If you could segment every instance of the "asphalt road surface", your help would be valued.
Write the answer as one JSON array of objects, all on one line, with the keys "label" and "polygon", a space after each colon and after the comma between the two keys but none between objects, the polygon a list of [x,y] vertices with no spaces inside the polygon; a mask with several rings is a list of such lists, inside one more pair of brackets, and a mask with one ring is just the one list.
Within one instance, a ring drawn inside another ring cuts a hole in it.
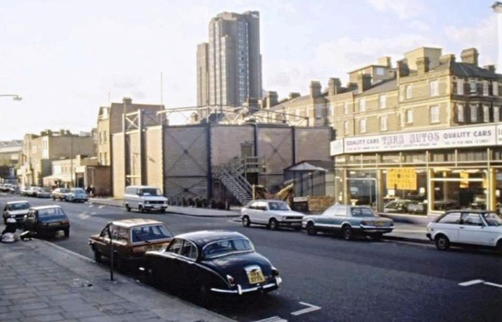
[{"label": "asphalt road surface", "polygon": [[[247,236],[254,242],[257,251],[270,259],[279,270],[284,281],[280,289],[267,295],[210,301],[206,308],[233,319],[242,321],[387,321],[502,321],[502,257],[490,252],[472,249],[453,249],[447,252],[440,252],[432,246],[390,242],[379,242],[367,240],[345,241],[340,238],[327,235],[309,236],[304,232],[296,232],[292,230],[271,231],[261,227],[244,228],[239,223],[227,218],[206,218],[167,214],[152,214],[128,213],[123,209],[115,207],[55,202],[64,208],[71,220],[71,238],[54,238],[49,241],[90,258],[94,257],[87,243],[89,235],[97,233],[111,220],[135,217],[150,218],[164,221],[174,234],[200,230],[222,229],[239,231]],[[30,199],[32,205],[54,204],[53,200]],[[21,198],[14,196],[0,196],[0,207],[6,201]]]}]

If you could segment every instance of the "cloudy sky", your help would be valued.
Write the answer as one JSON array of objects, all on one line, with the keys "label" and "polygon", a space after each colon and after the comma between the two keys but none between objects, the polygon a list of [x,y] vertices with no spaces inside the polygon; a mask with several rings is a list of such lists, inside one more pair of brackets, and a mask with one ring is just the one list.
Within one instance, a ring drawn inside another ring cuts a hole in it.
[{"label": "cloudy sky", "polygon": [[196,45],[207,40],[207,25],[212,16],[224,11],[241,12],[257,9],[261,14],[261,44],[263,60],[264,90],[278,90],[280,98],[292,91],[307,92],[310,80],[320,80],[325,87],[329,77],[340,77],[345,84],[348,71],[375,62],[381,55],[401,59],[403,53],[421,46],[443,47],[443,53],[454,53],[459,60],[461,49],[476,46],[480,51],[480,64],[496,63],[497,54],[496,19],[490,8],[494,0],[313,0],[309,1],[257,0],[252,1],[236,0],[105,0],[1,0],[0,8],[0,94],[20,94],[24,101],[18,102],[0,96],[0,141],[21,138],[27,132],[37,132],[47,128],[86,131],[95,126],[98,108],[129,95],[135,102],[160,103],[160,73],[164,75],[163,98],[167,107],[192,106],[196,104],[196,84],[195,61]]}]

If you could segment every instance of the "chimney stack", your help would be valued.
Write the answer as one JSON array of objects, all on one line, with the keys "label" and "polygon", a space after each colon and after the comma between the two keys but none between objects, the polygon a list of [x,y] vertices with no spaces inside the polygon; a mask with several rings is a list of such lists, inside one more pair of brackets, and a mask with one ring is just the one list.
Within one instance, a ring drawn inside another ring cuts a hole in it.
[{"label": "chimney stack", "polygon": [[397,62],[397,78],[409,76],[409,68],[407,62],[404,60],[400,60],[398,61]]},{"label": "chimney stack", "polygon": [[270,108],[273,106],[277,105],[278,101],[278,96],[277,92],[273,91],[269,91],[267,92],[266,103],[266,108]]},{"label": "chimney stack", "polygon": [[290,100],[301,96],[301,94],[297,92],[290,92],[289,94],[289,98]]},{"label": "chimney stack", "polygon": [[497,72],[496,71],[496,69],[495,65],[486,65],[484,66],[483,67],[483,68],[488,70],[493,73]]},{"label": "chimney stack", "polygon": [[333,96],[339,93],[340,91],[341,86],[342,88],[341,82],[339,78],[330,78],[328,84],[328,90],[329,96]]},{"label": "chimney stack", "polygon": [[132,103],[132,98],[128,97],[124,97],[123,100],[123,104],[127,105],[131,105]]},{"label": "chimney stack", "polygon": [[461,52],[461,59],[463,63],[466,63],[478,66],[478,58],[479,54],[476,48],[468,48],[470,49],[466,49]]},{"label": "chimney stack", "polygon": [[442,55],[439,60],[440,62],[440,64],[446,64],[450,65],[456,61],[455,55],[451,54],[445,54],[447,55]]},{"label": "chimney stack", "polygon": [[359,74],[357,80],[357,86],[359,93],[361,93],[367,90],[371,87],[371,75],[367,74]]},{"label": "chimney stack", "polygon": [[310,90],[310,95],[313,99],[317,98],[321,96],[321,85],[319,81],[311,81]]},{"label": "chimney stack", "polygon": [[423,75],[429,71],[429,65],[430,61],[428,57],[424,56],[425,57],[420,57],[416,59],[416,63],[418,75]]},{"label": "chimney stack", "polygon": [[390,69],[391,65],[391,57],[387,56],[383,57],[382,57],[378,59],[378,65],[384,66],[387,67],[389,67]]}]

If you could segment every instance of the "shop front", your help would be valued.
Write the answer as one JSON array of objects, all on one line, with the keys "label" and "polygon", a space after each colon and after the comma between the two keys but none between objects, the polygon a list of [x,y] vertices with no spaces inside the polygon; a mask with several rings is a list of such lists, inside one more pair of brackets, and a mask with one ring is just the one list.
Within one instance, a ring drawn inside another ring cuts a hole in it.
[{"label": "shop front", "polygon": [[502,130],[502,125],[459,127],[454,129],[404,133],[389,135],[346,138],[332,144],[332,154],[335,158],[335,194],[338,202],[357,205],[368,205],[380,212],[402,214],[424,215],[438,213],[451,209],[461,209],[465,208],[478,209],[499,210],[502,200],[502,139],[498,137]]}]

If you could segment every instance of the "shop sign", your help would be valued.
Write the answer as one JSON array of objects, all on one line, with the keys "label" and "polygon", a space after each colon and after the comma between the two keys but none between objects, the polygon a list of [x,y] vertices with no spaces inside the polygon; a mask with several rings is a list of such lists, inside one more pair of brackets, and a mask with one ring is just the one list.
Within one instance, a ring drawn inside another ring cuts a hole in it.
[{"label": "shop sign", "polygon": [[[343,147],[344,149],[344,140],[342,139],[338,139],[340,140],[335,140],[330,142],[330,154],[331,156],[343,154],[344,152]],[[502,141],[502,138],[501,139]]]},{"label": "shop sign", "polygon": [[392,168],[387,170],[387,189],[409,190],[413,190],[413,191],[417,190],[417,174],[414,168]]},{"label": "shop sign", "polygon": [[347,153],[356,153],[413,150],[450,148],[479,146],[502,145],[502,125],[485,125],[487,126],[465,127],[460,127],[443,130],[434,130],[418,132],[400,133],[385,135],[357,137],[347,138],[343,139],[343,149],[338,148],[335,144],[336,149],[332,149],[332,155]]}]

